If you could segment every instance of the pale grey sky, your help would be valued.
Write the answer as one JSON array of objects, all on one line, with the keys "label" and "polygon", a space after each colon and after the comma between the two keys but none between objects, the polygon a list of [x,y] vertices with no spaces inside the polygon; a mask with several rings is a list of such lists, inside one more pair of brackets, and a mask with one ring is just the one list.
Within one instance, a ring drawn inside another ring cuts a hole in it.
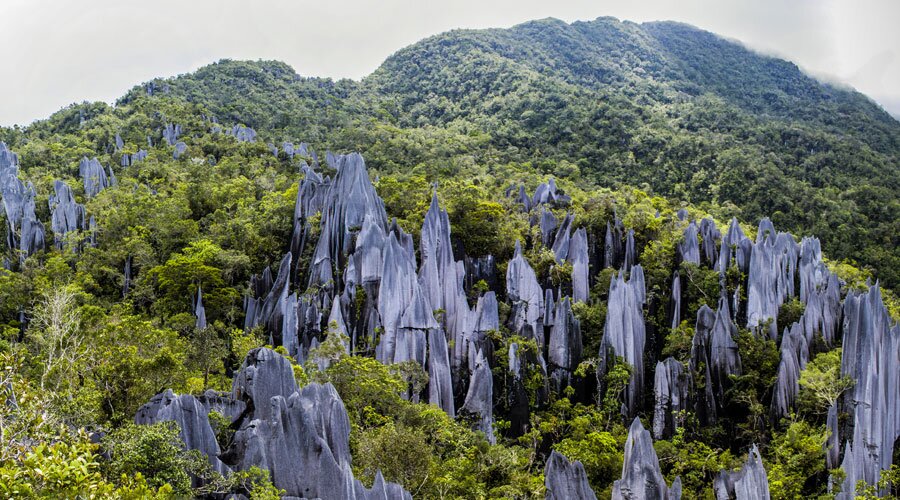
[{"label": "pale grey sky", "polygon": [[878,101],[897,117],[900,111],[900,1],[894,0],[499,0],[432,1],[428,0],[158,0],[137,2],[130,0],[0,0],[0,125],[27,124],[72,103],[87,100],[113,101],[134,85],[158,76],[169,76],[190,71],[222,58],[243,59],[275,59],[287,62],[301,75],[359,79],[374,70],[391,53],[424,37],[455,28],[508,27],[531,19],[554,17],[567,21],[586,20],[609,15],[633,21],[670,20],[682,21],[739,41],[760,51],[787,58],[814,75],[849,84]]}]

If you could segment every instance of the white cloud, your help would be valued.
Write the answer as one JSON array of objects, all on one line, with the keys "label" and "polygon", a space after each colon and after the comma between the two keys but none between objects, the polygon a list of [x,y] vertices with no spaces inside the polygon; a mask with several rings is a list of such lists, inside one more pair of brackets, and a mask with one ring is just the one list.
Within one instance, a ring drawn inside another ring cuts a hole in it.
[{"label": "white cloud", "polygon": [[437,2],[425,0],[336,0],[329,2],[301,0],[159,0],[142,3],[118,0],[59,1],[39,0],[3,0],[0,11],[0,124],[27,124],[73,102],[85,100],[113,101],[134,85],[154,77],[183,73],[222,58],[284,60],[302,75],[360,78],[373,71],[389,54],[424,37],[454,28],[507,27],[533,18],[555,17],[568,21],[587,20],[606,15],[637,21],[677,19],[743,42],[763,52],[786,57],[813,74],[829,76],[852,85],[900,114],[900,31],[893,26],[900,18],[900,3],[889,0],[861,0],[851,3],[838,0],[733,0],[633,1],[619,0],[499,0],[468,0]]}]

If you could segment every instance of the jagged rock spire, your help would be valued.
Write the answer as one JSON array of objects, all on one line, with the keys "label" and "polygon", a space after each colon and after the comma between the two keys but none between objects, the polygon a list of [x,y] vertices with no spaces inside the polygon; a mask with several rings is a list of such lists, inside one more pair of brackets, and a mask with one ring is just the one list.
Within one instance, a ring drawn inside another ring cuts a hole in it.
[{"label": "jagged rock spire", "polygon": [[720,471],[714,481],[713,486],[717,499],[725,499],[734,498],[738,500],[769,500],[770,496],[767,477],[757,446],[754,444],[748,454],[748,458],[741,470],[736,472]]},{"label": "jagged rock spire", "polygon": [[624,271],[612,277],[610,285],[607,316],[599,356],[598,376],[604,376],[615,361],[615,357],[622,357],[633,369],[627,388],[623,413],[630,416],[636,412],[641,401],[644,382],[644,373],[643,358],[646,341],[646,330],[643,313],[643,306],[646,295],[644,287],[643,272],[640,265],[633,267],[631,279],[626,282]]},{"label": "jagged rock spire", "polygon": [[635,418],[630,426],[625,445],[622,477],[614,482],[612,493],[614,498],[628,500],[679,500],[681,496],[681,483],[680,478],[676,478],[671,488],[668,487],[660,469],[658,458],[652,444],[652,439],[649,432],[645,430],[639,419]]},{"label": "jagged rock spire", "polygon": [[[891,466],[894,444],[900,436],[900,325],[893,322],[884,305],[878,283],[864,293],[851,292],[844,301],[844,332],[841,371],[842,375],[853,377],[856,382],[855,386],[844,394],[844,407],[852,416],[852,433],[846,446],[842,464],[845,474],[843,492],[854,492],[857,481],[862,480],[873,485],[877,483],[883,471]],[[852,498],[853,493],[842,493],[838,498]]]},{"label": "jagged rock spire", "polygon": [[596,500],[596,496],[590,486],[582,463],[578,461],[571,462],[565,457],[554,450],[546,461],[545,472],[546,500]]}]

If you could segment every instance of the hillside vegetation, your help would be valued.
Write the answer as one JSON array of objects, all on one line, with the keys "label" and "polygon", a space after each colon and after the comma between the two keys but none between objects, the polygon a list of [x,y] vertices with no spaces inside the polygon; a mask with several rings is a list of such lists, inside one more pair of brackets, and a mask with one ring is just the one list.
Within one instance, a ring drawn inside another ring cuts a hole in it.
[{"label": "hillside vegetation", "polygon": [[359,498],[610,498],[640,483],[665,498],[706,498],[766,487],[773,498],[897,495],[900,424],[900,301],[900,200],[900,124],[864,96],[810,79],[791,63],[763,56],[698,29],[675,23],[636,24],[604,18],[589,22],[534,21],[506,30],[452,31],[401,49],[362,82],[302,77],[282,62],[219,61],[196,72],[137,85],[115,104],[78,103],[24,128],[0,129],[0,183],[6,231],[0,289],[0,498],[277,497],[281,495]]}]

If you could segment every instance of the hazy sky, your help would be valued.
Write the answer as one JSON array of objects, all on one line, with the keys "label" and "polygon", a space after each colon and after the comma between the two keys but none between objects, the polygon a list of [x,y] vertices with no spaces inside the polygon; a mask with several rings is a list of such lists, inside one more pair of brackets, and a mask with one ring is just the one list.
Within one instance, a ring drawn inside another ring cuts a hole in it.
[{"label": "hazy sky", "polygon": [[402,0],[176,0],[88,0],[84,1],[0,0],[0,125],[27,124],[72,103],[87,100],[113,101],[134,85],[155,77],[184,73],[222,58],[243,59],[277,59],[289,63],[300,75],[359,78],[372,72],[389,54],[424,37],[454,28],[508,27],[531,19],[554,17],[567,21],[588,20],[607,15],[634,21],[673,20],[686,22],[744,43],[763,52],[788,58],[812,74],[848,83],[879,102],[897,117],[900,111],[900,0],[648,0],[462,0],[458,1]]}]

